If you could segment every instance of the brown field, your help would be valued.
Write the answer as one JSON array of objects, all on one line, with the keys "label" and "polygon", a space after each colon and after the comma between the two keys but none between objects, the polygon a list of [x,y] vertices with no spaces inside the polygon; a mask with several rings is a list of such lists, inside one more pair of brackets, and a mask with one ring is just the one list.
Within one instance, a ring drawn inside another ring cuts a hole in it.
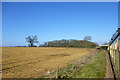
[{"label": "brown field", "polygon": [[43,75],[47,75],[46,74],[49,70],[50,72],[56,70],[56,67],[59,66],[59,68],[65,67],[68,64],[81,57],[90,53],[92,53],[90,52],[94,50],[93,49],[77,48],[62,48],[46,47],[31,47],[33,48],[27,47],[3,47],[2,50],[2,77],[5,78],[38,78]]}]

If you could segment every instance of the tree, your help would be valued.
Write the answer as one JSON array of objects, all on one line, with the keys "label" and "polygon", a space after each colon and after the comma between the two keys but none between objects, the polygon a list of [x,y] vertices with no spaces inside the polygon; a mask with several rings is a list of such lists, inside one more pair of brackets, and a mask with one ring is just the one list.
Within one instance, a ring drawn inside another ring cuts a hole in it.
[{"label": "tree", "polygon": [[[89,41],[92,40],[91,36],[85,36],[84,39],[85,41]],[[85,46],[86,44],[86,49],[88,47],[88,43],[86,42]]]},{"label": "tree", "polygon": [[34,47],[34,43],[38,43],[37,38],[37,36],[29,36],[26,38],[26,42],[27,42],[30,44],[27,46]]},{"label": "tree", "polygon": [[92,40],[91,36],[86,36],[85,35],[84,40],[88,41]]}]

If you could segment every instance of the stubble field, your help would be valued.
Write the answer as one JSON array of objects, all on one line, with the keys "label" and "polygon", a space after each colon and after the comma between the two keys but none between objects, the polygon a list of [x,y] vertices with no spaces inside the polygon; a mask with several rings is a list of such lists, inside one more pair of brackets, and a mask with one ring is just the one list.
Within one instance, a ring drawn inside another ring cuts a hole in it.
[{"label": "stubble field", "polygon": [[91,53],[93,50],[94,49],[77,48],[63,48],[47,47],[30,47],[32,48],[28,47],[3,47],[2,50],[2,77],[5,78],[38,78],[43,75],[47,75],[48,72],[52,72],[52,71],[56,70],[57,66],[59,66],[59,68],[65,67],[68,63],[69,64],[75,60],[81,57]]}]

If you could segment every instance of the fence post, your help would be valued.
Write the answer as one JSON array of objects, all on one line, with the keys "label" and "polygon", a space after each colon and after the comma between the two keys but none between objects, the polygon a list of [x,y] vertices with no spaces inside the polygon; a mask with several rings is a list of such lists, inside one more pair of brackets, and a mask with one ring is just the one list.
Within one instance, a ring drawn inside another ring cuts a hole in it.
[{"label": "fence post", "polygon": [[57,67],[56,74],[56,78],[58,78],[58,65]]}]

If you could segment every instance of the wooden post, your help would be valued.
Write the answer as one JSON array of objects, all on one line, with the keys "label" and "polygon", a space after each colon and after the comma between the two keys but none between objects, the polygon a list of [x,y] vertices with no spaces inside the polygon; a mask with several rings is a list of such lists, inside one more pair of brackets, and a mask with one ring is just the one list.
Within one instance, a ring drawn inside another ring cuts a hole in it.
[{"label": "wooden post", "polygon": [[56,78],[58,78],[58,65],[57,67],[56,74]]}]

